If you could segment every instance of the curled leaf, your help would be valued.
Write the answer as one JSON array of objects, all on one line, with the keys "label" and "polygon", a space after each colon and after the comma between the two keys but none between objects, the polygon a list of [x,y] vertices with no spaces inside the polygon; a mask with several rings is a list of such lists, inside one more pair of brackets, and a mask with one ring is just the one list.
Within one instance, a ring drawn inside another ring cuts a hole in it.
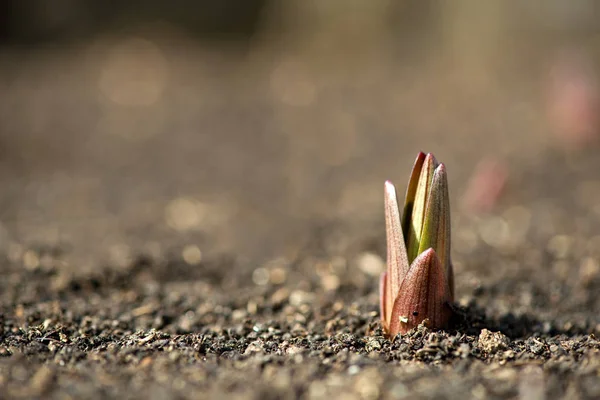
[{"label": "curled leaf", "polygon": [[401,295],[396,298],[391,314],[392,316],[389,322],[388,333],[392,337],[399,333],[404,333],[415,327],[427,318],[433,327],[441,327],[446,325],[451,315],[451,310],[449,305],[450,293],[445,272],[434,250],[428,249],[416,258],[400,288]]},{"label": "curled leaf", "polygon": [[389,181],[385,183],[385,215],[386,227],[387,249],[387,256],[386,309],[387,313],[391,313],[394,299],[398,296],[400,286],[409,268],[409,262],[407,256],[404,238],[401,227],[396,192],[394,185]]},{"label": "curled leaf", "polygon": [[409,262],[415,259],[419,253],[420,243],[422,236],[422,232],[427,204],[435,169],[438,164],[436,159],[432,154],[428,154],[425,158],[420,173],[410,220],[411,222],[408,231],[406,242],[408,258]]}]

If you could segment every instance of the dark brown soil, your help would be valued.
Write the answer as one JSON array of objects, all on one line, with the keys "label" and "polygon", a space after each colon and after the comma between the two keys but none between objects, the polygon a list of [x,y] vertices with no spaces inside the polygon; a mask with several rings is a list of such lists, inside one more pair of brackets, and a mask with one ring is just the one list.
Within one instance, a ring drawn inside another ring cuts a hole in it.
[{"label": "dark brown soil", "polygon": [[[344,61],[321,60],[295,64],[305,49],[261,49],[260,57],[237,50],[227,54],[158,42],[169,60],[169,82],[158,105],[121,107],[109,104],[112,88],[97,89],[107,41],[92,52],[86,47],[55,52],[11,50],[1,58],[0,136],[2,149],[0,177],[0,398],[64,398],[395,399],[510,399],[600,399],[600,162],[595,149],[566,152],[552,146],[535,103],[539,72],[524,72],[463,91],[466,80],[460,73],[441,75],[439,66],[412,69],[381,54],[363,58],[350,71],[339,72]],[[433,151],[448,167],[453,205],[453,246],[457,291],[454,322],[447,331],[430,331],[424,326],[391,341],[384,337],[379,323],[377,281],[384,262],[383,181],[391,178],[401,188],[418,150]],[[492,212],[477,215],[461,206],[461,196],[477,162],[488,154],[503,159],[510,171],[506,189]],[[285,97],[288,89],[301,100]]]}]

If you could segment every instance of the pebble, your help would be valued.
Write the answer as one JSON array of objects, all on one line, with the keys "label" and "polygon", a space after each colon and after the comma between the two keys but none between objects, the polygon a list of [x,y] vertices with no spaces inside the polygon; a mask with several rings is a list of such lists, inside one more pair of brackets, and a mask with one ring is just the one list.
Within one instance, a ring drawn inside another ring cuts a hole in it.
[{"label": "pebble", "polygon": [[40,262],[38,254],[32,250],[27,250],[23,255],[23,265],[28,269],[33,270],[31,269],[35,269],[38,267]]},{"label": "pebble", "polygon": [[305,351],[302,347],[294,345],[290,345],[286,350],[286,354],[291,355],[301,354]]},{"label": "pebble", "polygon": [[338,276],[332,274],[328,274],[321,277],[321,284],[324,290],[327,291],[333,291],[337,289],[340,285],[340,280]]},{"label": "pebble", "polygon": [[508,349],[510,343],[510,339],[500,332],[492,332],[486,329],[482,329],[478,339],[478,348],[483,351],[487,353],[491,354]]},{"label": "pebble", "polygon": [[195,245],[188,245],[183,248],[182,253],[182,257],[185,262],[189,265],[195,266],[199,264],[202,260],[202,253],[199,247]]},{"label": "pebble", "polygon": [[367,343],[365,347],[365,348],[367,352],[377,351],[381,349],[381,342],[376,338],[370,338]]},{"label": "pebble", "polygon": [[252,274],[252,279],[255,284],[261,286],[267,285],[269,282],[270,276],[269,272],[266,268],[260,267],[256,269],[255,269]]},{"label": "pebble", "polygon": [[314,299],[314,293],[312,293],[300,290],[295,290],[290,294],[289,301],[292,306],[296,306],[296,307],[301,305],[311,303]]},{"label": "pebble", "polygon": [[244,353],[244,355],[250,355],[256,353],[264,353],[264,349],[261,341],[257,340],[249,344],[246,349]]},{"label": "pebble", "polygon": [[364,252],[358,256],[356,261],[361,271],[370,276],[377,277],[384,271],[385,267],[385,263],[383,259],[379,255],[369,252]]},{"label": "pebble", "polygon": [[277,285],[285,283],[285,282],[287,278],[287,271],[285,268],[281,267],[275,267],[277,268],[273,268],[270,272],[270,280],[272,284]]},{"label": "pebble", "polygon": [[289,297],[290,293],[289,289],[285,287],[282,287],[277,290],[272,294],[270,299],[272,304],[278,306],[287,301]]},{"label": "pebble", "polygon": [[186,231],[198,228],[203,224],[209,212],[209,207],[205,204],[195,199],[186,197],[180,197],[169,202],[165,209],[165,219],[168,226],[177,231]]},{"label": "pebble", "polygon": [[233,321],[240,321],[247,317],[248,314],[246,310],[241,309],[237,309],[232,311],[231,317]]},{"label": "pebble", "polygon": [[458,351],[458,355],[462,358],[467,358],[469,355],[471,351],[471,348],[469,344],[467,343],[461,343],[459,347],[457,353]]},{"label": "pebble", "polygon": [[350,375],[355,375],[359,373],[360,371],[360,367],[357,365],[350,365],[352,366],[348,367],[347,372]]},{"label": "pebble", "polygon": [[600,264],[596,258],[586,257],[581,261],[579,271],[579,277],[581,282],[585,285],[589,284],[600,275]]},{"label": "pebble", "polygon": [[47,366],[42,366],[36,371],[32,378],[31,387],[36,395],[43,395],[48,389],[52,382],[54,378],[54,372]]}]

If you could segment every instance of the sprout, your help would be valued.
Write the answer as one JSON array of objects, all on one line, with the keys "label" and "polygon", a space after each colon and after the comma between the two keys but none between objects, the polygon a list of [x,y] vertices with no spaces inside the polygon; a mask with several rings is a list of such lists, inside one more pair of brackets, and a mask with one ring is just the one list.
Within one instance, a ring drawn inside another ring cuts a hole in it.
[{"label": "sprout", "polygon": [[415,162],[407,189],[402,217],[400,214],[394,185],[390,181],[385,182],[385,213],[387,244],[387,268],[380,278],[380,309],[383,326],[388,335],[393,337],[400,333],[404,333],[422,323],[426,323],[432,328],[442,328],[446,326],[452,313],[450,306],[454,296],[454,286],[453,271],[450,255],[450,211],[447,178],[445,166],[437,162],[432,154],[425,154],[420,152]]}]

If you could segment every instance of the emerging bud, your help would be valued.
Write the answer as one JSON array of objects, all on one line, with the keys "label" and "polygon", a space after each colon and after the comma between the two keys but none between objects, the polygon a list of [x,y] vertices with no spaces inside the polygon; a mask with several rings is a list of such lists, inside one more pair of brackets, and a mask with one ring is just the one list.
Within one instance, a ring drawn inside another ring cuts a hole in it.
[{"label": "emerging bud", "polygon": [[427,319],[431,328],[443,328],[447,323],[451,315],[449,303],[453,301],[454,293],[453,269],[450,257],[450,211],[447,178],[445,166],[438,163],[432,154],[419,153],[415,162],[406,193],[403,215],[400,217],[395,188],[391,182],[385,182],[385,213],[387,244],[387,268],[380,279],[380,310],[384,328],[390,336],[406,332]]}]

